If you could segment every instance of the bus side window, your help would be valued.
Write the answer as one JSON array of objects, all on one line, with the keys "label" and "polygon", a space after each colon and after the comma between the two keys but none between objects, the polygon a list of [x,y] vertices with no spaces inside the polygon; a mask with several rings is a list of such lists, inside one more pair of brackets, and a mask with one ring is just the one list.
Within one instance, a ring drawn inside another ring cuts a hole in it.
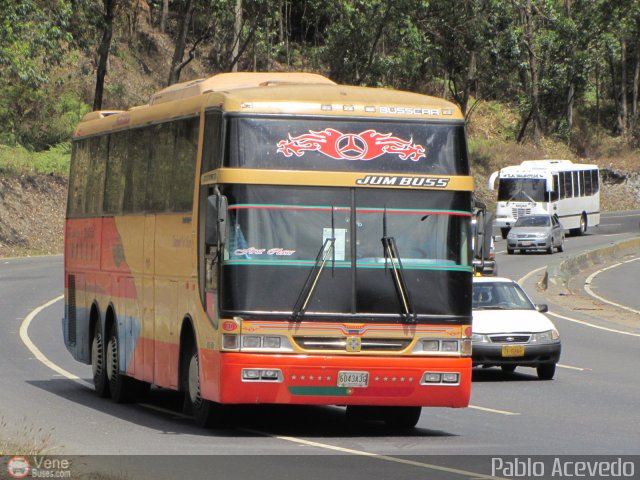
[{"label": "bus side window", "polygon": [[591,171],[592,177],[592,184],[593,194],[598,193],[599,191],[599,175],[598,170],[593,170]]},{"label": "bus side window", "polygon": [[573,197],[579,197],[580,195],[580,190],[579,185],[580,187],[579,176],[579,172],[575,171],[573,173],[572,171],[573,181]]},{"label": "bus side window", "polygon": [[122,214],[123,210],[125,186],[127,157],[129,134],[128,130],[123,132],[111,133],[109,143],[109,151],[106,170],[106,176],[104,198],[104,213],[107,214],[117,215]]},{"label": "bus side window", "polygon": [[69,191],[68,212],[69,216],[80,216],[85,213],[86,208],[85,206],[86,202],[88,179],[88,173],[90,158],[89,140],[79,140],[74,142],[71,163],[72,164],[68,190]]},{"label": "bus side window", "polygon": [[564,187],[565,197],[563,198],[571,198],[573,197],[573,193],[572,176],[571,172],[563,172],[564,180]]},{"label": "bus side window", "polygon": [[584,172],[584,177],[585,195],[589,196],[593,194],[592,181],[592,171],[589,170]]},{"label": "bus side window", "polygon": [[204,131],[202,170],[203,173],[221,167],[222,159],[222,150],[223,142],[222,129],[223,125],[221,112],[217,111],[206,112]]},{"label": "bus side window", "polygon": [[552,178],[552,190],[550,193],[550,201],[558,201],[560,197],[559,183],[559,179],[558,175],[553,175]]}]

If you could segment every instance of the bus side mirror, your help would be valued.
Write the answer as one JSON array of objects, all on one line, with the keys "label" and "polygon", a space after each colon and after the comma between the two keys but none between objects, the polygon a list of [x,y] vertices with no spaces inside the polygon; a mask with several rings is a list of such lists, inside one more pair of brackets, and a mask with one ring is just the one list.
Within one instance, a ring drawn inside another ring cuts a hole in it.
[{"label": "bus side mirror", "polygon": [[205,241],[207,245],[214,245],[218,246],[224,244],[226,240],[226,226],[228,207],[228,201],[225,196],[216,194],[208,197],[206,209]]}]

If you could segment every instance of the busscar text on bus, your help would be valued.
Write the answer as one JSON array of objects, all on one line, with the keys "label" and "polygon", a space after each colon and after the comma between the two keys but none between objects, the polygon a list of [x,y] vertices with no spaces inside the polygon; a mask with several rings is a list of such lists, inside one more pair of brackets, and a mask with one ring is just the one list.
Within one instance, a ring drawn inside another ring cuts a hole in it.
[{"label": "busscar text on bus", "polygon": [[[469,168],[464,120],[457,106],[440,99],[406,92],[338,85],[320,75],[299,73],[232,73],[174,85],[154,94],[148,104],[121,111],[89,112],[78,125],[74,134],[65,235],[65,310],[63,326],[65,344],[75,359],[91,365],[96,392],[119,402],[130,401],[153,385],[183,393],[184,407],[201,426],[219,425],[232,404],[346,405],[347,416],[378,418],[395,427],[415,427],[423,406],[467,407],[471,388],[471,299],[474,256],[471,231],[473,182]],[[475,246],[484,245],[476,228]]]}]

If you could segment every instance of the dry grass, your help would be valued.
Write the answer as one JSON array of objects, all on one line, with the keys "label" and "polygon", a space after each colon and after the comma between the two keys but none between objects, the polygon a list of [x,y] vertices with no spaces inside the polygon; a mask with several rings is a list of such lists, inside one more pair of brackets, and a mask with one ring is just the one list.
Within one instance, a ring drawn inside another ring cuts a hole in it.
[{"label": "dry grass", "polygon": [[40,427],[36,427],[29,423],[26,418],[23,418],[22,423],[12,431],[7,422],[3,416],[0,420],[0,456],[5,456],[21,455],[25,456],[32,455],[41,455],[50,452],[53,448],[53,430],[47,431]]}]

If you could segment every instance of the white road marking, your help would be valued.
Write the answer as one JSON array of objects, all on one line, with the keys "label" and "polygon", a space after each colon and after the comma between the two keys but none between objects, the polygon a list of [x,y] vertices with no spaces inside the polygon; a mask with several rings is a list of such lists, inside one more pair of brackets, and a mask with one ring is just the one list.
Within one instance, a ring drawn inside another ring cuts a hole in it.
[{"label": "white road marking", "polygon": [[531,271],[517,281],[518,284],[522,286],[524,283],[526,281],[533,275],[547,268],[546,264],[545,266],[539,268]]},{"label": "white road marking", "polygon": [[[283,436],[273,436],[273,438],[298,444],[313,447],[354,455],[374,458],[379,460],[402,464],[422,468],[444,472],[479,479],[498,479],[503,480],[501,478],[460,469],[458,469],[400,458],[359,450],[351,449],[313,441],[306,440],[295,437]],[[263,432],[245,429],[248,432],[252,433],[263,434]]]},{"label": "white road marking", "polygon": [[557,367],[571,370],[582,371],[591,371],[591,369],[584,368],[567,365],[557,363]]},{"label": "white road marking", "polygon": [[609,328],[583,321],[557,314],[549,311],[547,314],[572,322],[576,323],[593,328],[619,334],[637,337],[640,337],[640,334],[621,330],[613,329]]},{"label": "white road marking", "polygon": [[61,295],[34,309],[22,322],[19,333],[21,339],[25,346],[29,349],[36,359],[58,374],[81,385],[89,388],[93,388],[92,384],[69,372],[48,359],[29,338],[28,329],[34,318],[43,310],[64,298],[65,296]]},{"label": "white road marking", "polygon": [[516,416],[520,415],[520,413],[494,409],[483,407],[473,405],[469,405],[468,408],[477,410],[485,412],[494,413],[500,414],[508,416]]},{"label": "white road marking", "polygon": [[597,294],[592,290],[590,286],[593,280],[597,275],[606,271],[635,261],[640,260],[640,256],[632,259],[617,263],[604,268],[592,273],[585,281],[584,286],[585,291],[591,296],[596,299],[603,302],[622,309],[635,313],[640,314],[640,311],[629,307],[624,305],[619,304],[609,300]]}]

